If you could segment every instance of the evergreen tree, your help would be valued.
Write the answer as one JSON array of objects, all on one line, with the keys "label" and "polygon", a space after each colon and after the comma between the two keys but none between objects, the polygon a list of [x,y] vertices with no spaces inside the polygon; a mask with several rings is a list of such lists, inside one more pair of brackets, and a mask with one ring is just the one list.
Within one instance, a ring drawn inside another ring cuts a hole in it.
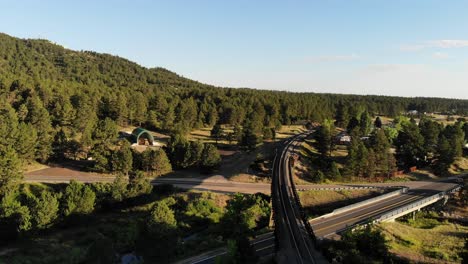
[{"label": "evergreen tree", "polygon": [[312,181],[315,183],[320,183],[324,181],[325,180],[325,176],[323,172],[321,170],[317,170],[313,172],[311,176],[312,177]]},{"label": "evergreen tree", "polygon": [[148,231],[153,234],[163,236],[172,231],[177,227],[177,222],[173,210],[168,206],[166,202],[162,201],[156,202],[151,210],[149,218],[147,222]]},{"label": "evergreen tree", "polygon": [[402,131],[399,133],[395,143],[396,147],[396,154],[398,162],[404,167],[408,168],[414,166],[421,164],[425,161],[426,154],[424,151],[424,139],[420,133],[418,126],[415,124],[410,122],[403,125]]},{"label": "evergreen tree", "polygon": [[261,134],[261,132],[258,132],[258,128],[255,127],[254,123],[250,121],[246,121],[242,130],[242,134],[241,138],[239,142],[239,145],[248,149],[248,150],[252,150],[255,149],[262,139]]},{"label": "evergreen tree", "polygon": [[132,169],[133,161],[132,151],[130,145],[127,141],[123,141],[119,149],[113,152],[111,161],[112,165],[112,170],[115,172],[119,172],[128,175],[129,171]]},{"label": "evergreen tree", "polygon": [[111,196],[114,201],[118,201],[119,202],[127,198],[127,190],[129,182],[127,176],[121,173],[118,173],[115,178],[111,186]]},{"label": "evergreen tree", "polygon": [[143,158],[143,162],[141,167],[136,167],[137,169],[144,170],[150,173],[155,176],[160,176],[169,172],[173,170],[170,162],[164,150],[160,149],[156,150],[148,149],[142,153]]},{"label": "evergreen tree", "polygon": [[94,158],[94,170],[101,172],[108,171],[111,165],[109,159],[111,159],[112,152],[110,147],[113,145],[117,138],[117,128],[115,122],[108,118],[99,121],[92,134],[93,146],[89,154]]},{"label": "evergreen tree", "polygon": [[94,209],[96,196],[94,192],[92,191],[90,187],[72,180],[65,190],[64,197],[63,213],[66,217],[72,214],[87,214],[91,213]]},{"label": "evergreen tree", "polygon": [[31,207],[31,211],[32,219],[34,226],[40,229],[48,228],[58,217],[59,206],[59,202],[57,196],[53,193],[45,190],[41,192],[39,197],[34,197],[34,201]]},{"label": "evergreen tree", "polygon": [[211,131],[211,137],[215,138],[216,142],[216,144],[218,144],[218,140],[223,136],[223,129],[222,129],[220,124],[218,123],[214,125]]},{"label": "evergreen tree", "polygon": [[149,180],[147,179],[142,171],[137,171],[130,174],[130,178],[128,188],[128,192],[127,192],[129,197],[135,197],[137,196],[151,193],[152,189],[152,186]]},{"label": "evergreen tree", "polygon": [[346,128],[348,124],[349,119],[348,110],[346,106],[342,103],[340,102],[337,107],[336,111],[335,120],[336,120],[335,123],[336,126],[342,128]]},{"label": "evergreen tree", "polygon": [[330,168],[327,174],[328,178],[330,178],[332,180],[339,181],[341,178],[341,173],[335,161],[330,163]]},{"label": "evergreen tree", "polygon": [[233,132],[233,136],[236,141],[240,142],[243,134],[242,132],[242,128],[238,125],[236,124],[234,127]]},{"label": "evergreen tree", "polygon": [[363,136],[368,136],[371,131],[371,118],[368,112],[366,111],[361,114],[359,123],[360,131],[360,135]]},{"label": "evergreen tree", "polygon": [[205,144],[202,155],[200,165],[202,169],[209,172],[213,170],[219,166],[221,162],[221,157],[218,150],[214,145],[210,144]]},{"label": "evergreen tree", "polygon": [[44,107],[42,102],[39,98],[35,97],[27,100],[28,115],[25,121],[31,123],[35,128],[38,133],[37,137],[36,152],[35,156],[39,161],[44,162],[47,160],[52,152],[52,141],[54,137],[53,131],[50,118],[48,111]]},{"label": "evergreen tree", "polygon": [[439,139],[436,151],[435,161],[433,165],[434,169],[435,172],[439,174],[443,174],[447,173],[448,169],[453,162],[454,160],[453,152],[450,144],[446,137],[443,134]]},{"label": "evergreen tree", "polygon": [[347,127],[347,132],[350,133],[355,129],[359,127],[360,124],[358,119],[357,118],[353,116],[349,121]]},{"label": "evergreen tree", "polygon": [[[15,237],[19,233],[25,231],[30,230],[32,226],[31,217],[30,211],[28,207],[21,204],[18,199],[17,193],[13,192],[9,192],[1,198],[0,205],[0,223],[7,226],[15,229],[13,232],[11,229],[6,238],[11,238]],[[2,240],[5,239],[2,235]]]},{"label": "evergreen tree", "polygon": [[18,140],[19,136],[23,137],[28,135],[26,134],[24,135],[20,134],[18,127],[18,118],[14,109],[6,102],[0,100],[0,132],[2,136],[0,139],[0,148],[10,146],[10,147],[15,146],[17,140]]},{"label": "evergreen tree", "polygon": [[419,124],[420,131],[422,136],[423,136],[424,142],[424,151],[429,154],[430,153],[434,153],[436,147],[438,142],[439,134],[442,128],[437,122],[430,120],[426,118],[422,118]]},{"label": "evergreen tree", "polygon": [[374,122],[374,126],[377,128],[382,128],[382,121],[380,117],[378,116],[377,116]]},{"label": "evergreen tree", "polygon": [[0,198],[4,196],[9,193],[15,192],[23,177],[21,170],[21,163],[17,156],[16,152],[14,150],[10,145],[5,147],[0,147]]},{"label": "evergreen tree", "polygon": [[29,123],[21,122],[18,127],[19,135],[18,139],[15,144],[14,147],[17,153],[19,158],[25,161],[33,161],[35,154],[35,150],[38,138],[36,129]]},{"label": "evergreen tree", "polygon": [[323,125],[316,131],[316,137],[315,135],[316,142],[316,146],[320,154],[324,157],[331,157],[331,153],[334,147],[335,128],[334,128],[333,124],[329,121],[330,122],[325,121]]}]

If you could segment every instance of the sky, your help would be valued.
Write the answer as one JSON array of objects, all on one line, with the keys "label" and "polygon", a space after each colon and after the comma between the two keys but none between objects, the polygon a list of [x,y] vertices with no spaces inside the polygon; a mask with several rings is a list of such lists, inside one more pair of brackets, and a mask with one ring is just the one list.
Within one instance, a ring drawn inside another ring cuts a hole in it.
[{"label": "sky", "polygon": [[92,1],[48,0],[0,1],[0,32],[22,38],[44,38],[73,50],[90,50],[107,53],[126,58],[146,67],[164,67],[181,75],[201,82],[220,86],[308,92],[365,94],[409,96],[440,97],[468,99],[468,1],[404,0],[381,1],[377,0],[282,0],[185,0],[149,1],[137,0]]}]

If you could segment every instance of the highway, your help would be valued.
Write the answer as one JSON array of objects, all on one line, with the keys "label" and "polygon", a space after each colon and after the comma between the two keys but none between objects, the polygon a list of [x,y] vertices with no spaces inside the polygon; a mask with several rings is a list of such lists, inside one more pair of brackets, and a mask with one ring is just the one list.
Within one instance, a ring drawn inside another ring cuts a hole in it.
[{"label": "highway", "polygon": [[[274,254],[275,245],[274,242],[274,236],[273,231],[259,236],[255,239],[250,242],[255,251],[258,256],[268,256]],[[174,264],[211,264],[215,263],[217,258],[225,255],[227,252],[226,248],[220,248],[215,250],[214,250],[186,259],[177,262]]]},{"label": "highway", "polygon": [[301,216],[299,206],[297,202],[292,181],[291,172],[289,161],[292,152],[298,140],[303,139],[307,134],[301,134],[286,142],[286,145],[282,151],[276,155],[273,165],[272,198],[275,226],[275,233],[278,242],[277,263],[324,263],[325,261],[315,249],[312,239],[308,232]]},{"label": "highway", "polygon": [[438,182],[432,182],[417,188],[409,189],[408,193],[404,193],[384,199],[341,213],[335,214],[329,217],[319,217],[311,220],[310,223],[317,238],[327,238],[347,229],[347,228],[355,225],[364,223],[394,209],[410,204],[445,190],[448,190],[458,185],[454,183]]},{"label": "highway", "polygon": [[[230,181],[221,175],[216,175],[205,178],[178,178],[164,177],[155,179],[151,182],[153,185],[170,184],[180,188],[189,189],[206,190],[229,193],[253,193],[260,192],[268,194],[272,192],[272,198],[277,246],[276,258],[278,263],[321,263],[325,261],[321,255],[315,250],[313,241],[308,233],[300,211],[292,180],[292,170],[290,164],[290,160],[295,148],[307,135],[301,134],[286,141],[282,150],[278,151],[273,162],[272,177],[272,184],[260,183],[246,183]],[[404,186],[409,188],[408,192],[383,199],[340,213],[329,216],[316,218],[309,221],[315,236],[320,239],[330,237],[354,225],[367,222],[399,207],[404,206],[443,191],[448,190],[458,185],[449,181],[455,179],[443,179],[438,181],[425,181],[353,184],[311,184],[295,186],[297,190],[317,190],[341,188],[355,188]],[[38,182],[59,183],[74,180],[85,182],[112,182],[115,177],[83,172],[61,168],[48,168],[27,173],[24,180],[28,182]],[[252,244],[258,255],[263,256],[273,254],[275,248],[274,237],[270,234],[252,241]],[[218,249],[187,260],[182,261],[179,263],[214,263],[216,257],[227,253],[225,249]]]}]

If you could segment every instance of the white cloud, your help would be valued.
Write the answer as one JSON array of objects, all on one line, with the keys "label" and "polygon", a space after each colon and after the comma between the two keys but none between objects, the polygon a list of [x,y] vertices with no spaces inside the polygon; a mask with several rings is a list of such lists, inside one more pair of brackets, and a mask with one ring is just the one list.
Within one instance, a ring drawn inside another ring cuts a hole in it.
[{"label": "white cloud", "polygon": [[400,50],[405,51],[417,51],[428,48],[441,48],[445,49],[454,48],[461,48],[468,47],[468,40],[434,40],[430,41],[426,41],[421,43],[415,44],[408,44],[400,46]]},{"label": "white cloud", "polygon": [[441,52],[435,52],[432,54],[433,58],[440,59],[447,59],[451,57],[446,53],[442,52]]},{"label": "white cloud", "polygon": [[352,53],[354,54],[344,55],[335,55],[325,56],[307,57],[303,60],[305,61],[308,62],[327,62],[346,61],[350,61],[357,60],[361,58],[358,54],[356,54]]},{"label": "white cloud", "polygon": [[432,47],[445,48],[457,48],[468,47],[468,40],[437,40],[433,41],[430,41],[429,43]]}]

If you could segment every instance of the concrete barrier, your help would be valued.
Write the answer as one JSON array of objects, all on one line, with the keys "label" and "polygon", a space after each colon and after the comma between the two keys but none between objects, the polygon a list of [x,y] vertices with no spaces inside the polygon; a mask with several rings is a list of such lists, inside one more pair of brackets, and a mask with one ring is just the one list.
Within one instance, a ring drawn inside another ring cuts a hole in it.
[{"label": "concrete barrier", "polygon": [[407,192],[409,188],[408,187],[404,187],[400,189],[386,194],[382,195],[369,199],[347,206],[336,209],[332,212],[335,214],[341,213],[357,208],[385,199],[391,197]]},{"label": "concrete barrier", "polygon": [[389,221],[391,221],[397,218],[415,211],[434,203],[444,198],[447,194],[452,193],[458,191],[461,187],[459,184],[451,189],[446,191],[441,192],[426,198],[419,200],[407,205],[402,206],[384,214],[380,216],[376,219],[371,222],[375,223]]},{"label": "concrete barrier", "polygon": [[323,219],[330,217],[336,214],[342,213],[347,211],[361,207],[375,202],[407,192],[409,188],[407,187],[401,187],[401,189],[382,195],[369,199],[356,203],[343,207],[336,209],[332,212],[321,216],[317,218]]}]

